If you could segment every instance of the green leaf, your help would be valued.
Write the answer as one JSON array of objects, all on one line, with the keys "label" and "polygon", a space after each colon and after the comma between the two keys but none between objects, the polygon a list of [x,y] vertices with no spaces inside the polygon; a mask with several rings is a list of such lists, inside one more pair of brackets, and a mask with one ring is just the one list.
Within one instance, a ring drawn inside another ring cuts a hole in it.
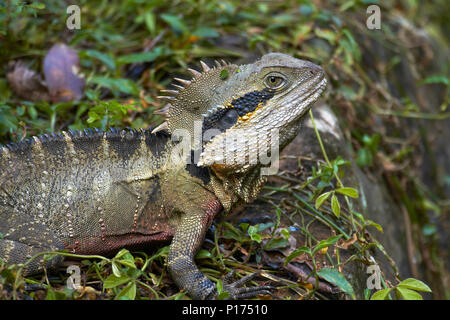
[{"label": "green leaf", "polygon": [[406,300],[423,300],[422,296],[417,292],[409,289],[400,287],[396,287],[395,289],[397,294],[403,299]]},{"label": "green leaf", "polygon": [[409,278],[404,280],[397,285],[397,287],[400,287],[415,290],[417,291],[432,292],[432,291],[426,284],[419,280],[413,278]]},{"label": "green leaf", "polygon": [[184,33],[188,33],[188,31],[189,31],[187,27],[181,19],[174,15],[166,14],[161,14],[160,16],[164,21],[170,25],[170,26],[174,31],[174,32],[179,34]]},{"label": "green leaf", "polygon": [[332,208],[333,213],[338,217],[340,217],[340,205],[338,200],[334,192],[331,200]]},{"label": "green leaf", "polygon": [[106,289],[113,288],[122,284],[126,283],[131,280],[130,279],[127,275],[123,275],[119,277],[113,274],[111,274],[111,275],[107,277],[103,283],[103,288]]},{"label": "green leaf", "polygon": [[323,203],[324,202],[327,200],[331,193],[331,191],[329,192],[324,193],[317,198],[315,204],[316,209],[318,209]]},{"label": "green leaf", "polygon": [[122,273],[121,270],[115,261],[113,261],[112,264],[112,268],[113,274],[117,277],[121,277]]},{"label": "green leaf", "polygon": [[52,288],[47,289],[46,300],[57,300],[55,292]]},{"label": "green leaf", "polygon": [[363,149],[359,149],[357,155],[357,164],[360,166],[371,166],[373,161],[372,155],[368,149],[366,148],[361,148]]},{"label": "green leaf", "polygon": [[223,238],[227,239],[231,239],[235,240],[239,242],[244,238],[244,234],[238,229],[236,228],[231,224],[227,222],[224,222],[224,225],[226,228],[223,233]]},{"label": "green leaf", "polygon": [[358,198],[358,191],[356,189],[348,187],[343,187],[335,190],[337,192],[341,194],[346,195],[353,198]]},{"label": "green leaf", "polygon": [[117,59],[118,63],[123,64],[136,63],[147,62],[151,62],[155,60],[162,55],[164,51],[162,47],[155,47],[154,49],[148,52],[143,52],[130,54],[123,56],[122,56]]},{"label": "green leaf", "polygon": [[310,256],[311,252],[311,251],[309,247],[303,246],[294,251],[287,257],[286,258],[284,264],[285,266],[292,260],[299,255],[303,253],[309,254]]},{"label": "green leaf", "polygon": [[197,259],[208,258],[212,258],[212,254],[208,251],[204,249],[200,249],[202,250],[199,250],[195,257]]},{"label": "green leaf", "polygon": [[258,232],[258,225],[254,226],[249,226],[249,227],[247,231],[249,235],[252,240],[258,242],[259,244],[262,240],[262,238],[261,236]]},{"label": "green leaf", "polygon": [[366,220],[366,225],[375,227],[379,232],[383,233],[383,229],[381,225],[376,223],[371,220]]},{"label": "green leaf", "polygon": [[211,38],[215,38],[220,36],[218,32],[215,29],[207,27],[200,27],[193,32],[193,35],[197,36],[201,38],[207,38],[207,37]]},{"label": "green leaf", "polygon": [[221,279],[218,279],[217,283],[216,281],[216,289],[219,295],[223,290],[223,284]]},{"label": "green leaf", "polygon": [[372,295],[371,300],[384,300],[388,299],[388,295],[392,289],[393,288],[389,288],[381,290],[380,290],[376,292]]},{"label": "green leaf", "polygon": [[223,300],[227,299],[230,295],[231,294],[227,291],[222,291],[219,295],[218,293],[217,299],[219,300]]},{"label": "green leaf", "polygon": [[336,39],[336,33],[330,30],[317,28],[315,30],[316,37],[317,35],[320,39],[321,38],[328,40],[331,44],[334,44]]},{"label": "green leaf", "polygon": [[156,23],[155,16],[152,12],[148,11],[144,16],[145,22],[148,29],[150,33],[150,34],[154,34],[156,29]]},{"label": "green leaf", "polygon": [[123,265],[130,268],[135,269],[136,269],[136,264],[135,266],[134,260],[119,260],[116,262],[118,262]]},{"label": "green leaf", "polygon": [[351,285],[346,279],[343,274],[338,271],[339,270],[328,268],[323,268],[317,272],[317,275],[321,277],[327,281],[335,285],[339,288],[344,292],[350,295],[354,298],[355,298],[354,291]]},{"label": "green leaf", "polygon": [[136,283],[134,282],[130,282],[128,285],[123,288],[115,298],[115,300],[134,300],[136,296]]},{"label": "green leaf", "polygon": [[318,251],[323,248],[333,245],[342,237],[342,234],[338,234],[340,235],[333,236],[327,239],[321,240],[314,248],[312,252],[312,256],[313,255]]},{"label": "green leaf", "polygon": [[218,296],[217,297],[218,300],[222,300],[227,299],[230,295],[228,291],[223,291],[223,284],[221,279],[219,279],[216,283]]},{"label": "green leaf", "polygon": [[449,82],[448,77],[444,76],[439,76],[431,76],[424,79],[418,83],[419,85],[424,84],[436,83],[440,83],[445,85],[447,86]]},{"label": "green leaf", "polygon": [[223,69],[220,73],[220,79],[222,80],[226,80],[228,77],[228,71],[225,69]]},{"label": "green leaf", "polygon": [[351,32],[347,29],[343,29],[342,31],[348,40],[350,45],[352,55],[354,56],[357,61],[359,61],[361,57],[361,53],[358,45]]},{"label": "green leaf", "polygon": [[115,256],[114,258],[119,259],[121,258],[128,253],[130,252],[126,249],[121,249]]},{"label": "green leaf", "polygon": [[282,237],[272,237],[272,238],[268,240],[266,244],[264,246],[264,250],[269,250],[286,247],[286,246],[288,242],[286,238]]},{"label": "green leaf", "polygon": [[110,89],[114,93],[117,91],[129,94],[139,96],[139,89],[136,84],[132,81],[128,79],[118,78],[120,79],[114,79],[106,77],[98,76],[93,76],[90,80],[90,82],[101,86]]},{"label": "green leaf", "polygon": [[109,69],[114,70],[116,66],[112,55],[110,54],[103,53],[99,51],[95,50],[84,50],[86,51],[80,53],[80,55],[83,54],[87,56],[88,57],[96,59],[100,61],[106,65]]},{"label": "green leaf", "polygon": [[45,4],[37,2],[33,2],[33,3],[28,5],[29,8],[32,8],[41,10],[45,8],[46,7]]},{"label": "green leaf", "polygon": [[350,8],[353,7],[356,3],[356,1],[354,0],[350,0],[345,2],[339,7],[339,11],[345,11]]}]

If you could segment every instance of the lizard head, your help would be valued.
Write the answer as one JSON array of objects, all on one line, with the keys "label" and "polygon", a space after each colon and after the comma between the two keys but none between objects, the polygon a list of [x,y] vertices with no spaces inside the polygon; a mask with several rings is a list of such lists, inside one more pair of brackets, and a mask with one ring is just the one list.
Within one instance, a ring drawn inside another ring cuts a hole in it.
[{"label": "lizard head", "polygon": [[297,59],[281,53],[269,53],[253,64],[239,66],[223,63],[217,63],[216,67],[211,68],[202,62],[203,72],[191,70],[195,77],[191,80],[176,79],[184,86],[177,86],[179,91],[165,91],[171,93],[167,124],[170,132],[182,129],[188,132],[194,144],[193,150],[201,150],[197,165],[203,166],[213,166],[218,170],[245,170],[258,162],[258,154],[268,150],[262,150],[263,145],[271,145],[274,135],[278,137],[276,142],[281,149],[294,138],[298,131],[300,120],[326,87],[325,75],[322,68],[310,62]]}]

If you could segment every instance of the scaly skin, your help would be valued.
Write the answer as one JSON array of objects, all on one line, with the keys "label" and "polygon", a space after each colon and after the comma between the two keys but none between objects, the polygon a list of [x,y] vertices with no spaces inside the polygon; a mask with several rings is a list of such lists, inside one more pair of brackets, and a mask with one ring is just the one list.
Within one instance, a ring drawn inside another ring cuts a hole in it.
[{"label": "scaly skin", "polygon": [[[238,202],[249,202],[257,195],[265,180],[260,171],[264,168],[262,161],[251,162],[253,153],[266,144],[270,145],[271,130],[278,130],[280,152],[298,133],[300,119],[324,90],[326,82],[322,69],[311,63],[277,53],[266,55],[253,64],[238,66],[218,63],[213,69],[202,63],[203,73],[191,70],[195,77],[191,80],[177,79],[185,86],[177,86],[180,91],[168,90],[171,95],[162,97],[170,101],[167,123],[152,132],[142,130],[65,132],[36,137],[0,148],[0,234],[0,257],[10,263],[23,263],[38,252],[64,249],[81,254],[110,254],[122,248],[138,248],[160,241],[171,241],[167,265],[176,284],[195,299],[211,299],[217,296],[216,286],[195,266],[193,258],[214,218],[221,211],[229,212]],[[230,298],[244,298],[267,292],[269,287],[239,288],[250,276],[229,285],[228,275],[224,289],[230,292]],[[44,267],[42,259],[27,265],[26,274],[38,273]],[[63,259],[58,256],[48,262],[47,267],[57,266]],[[198,128],[209,134],[196,138]]]}]

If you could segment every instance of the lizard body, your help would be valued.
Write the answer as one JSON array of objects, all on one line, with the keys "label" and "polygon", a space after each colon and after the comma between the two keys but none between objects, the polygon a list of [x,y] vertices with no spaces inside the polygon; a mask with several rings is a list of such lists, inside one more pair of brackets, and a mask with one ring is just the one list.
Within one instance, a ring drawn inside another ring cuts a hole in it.
[{"label": "lizard body", "polygon": [[[228,213],[236,203],[252,201],[264,183],[261,161],[254,161],[254,153],[271,144],[271,132],[277,129],[278,137],[276,141],[281,149],[291,141],[298,132],[300,119],[325,88],[326,83],[323,70],[314,64],[279,53],[271,53],[252,64],[240,66],[222,63],[212,69],[202,62],[203,72],[192,70],[193,80],[179,80],[178,91],[168,90],[171,95],[163,97],[171,102],[164,130],[122,130],[112,129],[106,132],[90,130],[43,135],[0,148],[0,234],[0,257],[10,263],[23,263],[38,252],[64,249],[81,254],[109,254],[124,247],[136,248],[160,241],[171,241],[168,263],[169,270],[176,284],[187,291],[192,298],[203,299],[214,298],[217,294],[216,287],[195,265],[193,258],[215,216],[223,210]],[[265,291],[266,287],[249,290],[237,287],[242,281],[225,286],[233,298],[249,297]],[[26,266],[26,274],[33,274],[43,269],[43,260],[37,260]],[[57,256],[48,262],[47,268],[58,265],[63,258]]]}]

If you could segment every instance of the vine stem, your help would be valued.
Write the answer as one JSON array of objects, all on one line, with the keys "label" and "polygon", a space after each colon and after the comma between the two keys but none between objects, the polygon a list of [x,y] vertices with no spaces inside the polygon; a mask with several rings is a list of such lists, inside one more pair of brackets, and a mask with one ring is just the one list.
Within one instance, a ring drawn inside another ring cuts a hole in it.
[{"label": "vine stem", "polygon": [[[309,109],[309,113],[315,133],[321,149],[321,151],[325,160],[329,167],[332,167],[331,162],[330,162],[324,147],[323,143],[316,125],[312,111],[312,109]],[[353,212],[351,204],[347,196],[345,195],[344,197],[346,201],[346,203],[350,213],[350,219],[354,230],[357,230],[354,219],[353,214]],[[338,187],[344,187],[344,186],[342,182],[337,173],[333,170],[334,175],[336,179]]]},{"label": "vine stem", "polygon": [[105,257],[98,255],[83,255],[73,254],[65,252],[52,251],[50,252],[41,252],[33,256],[20,266],[16,275],[13,288],[13,298],[16,299],[17,297],[17,289],[20,276],[24,268],[29,264],[35,259],[41,256],[46,255],[58,255],[72,257],[78,258],[91,259],[95,258],[107,261],[107,262],[111,262],[111,260]]}]

